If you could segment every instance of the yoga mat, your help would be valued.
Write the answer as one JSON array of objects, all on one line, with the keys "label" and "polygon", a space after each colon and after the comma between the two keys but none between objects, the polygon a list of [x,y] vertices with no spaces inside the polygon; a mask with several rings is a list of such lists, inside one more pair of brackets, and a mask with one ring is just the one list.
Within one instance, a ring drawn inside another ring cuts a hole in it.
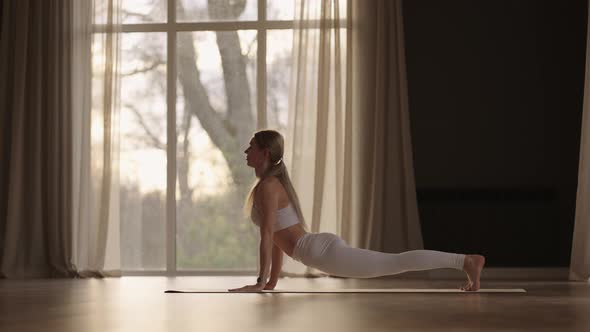
[{"label": "yoga mat", "polygon": [[[476,291],[463,291],[459,289],[422,289],[399,288],[395,289],[320,289],[314,290],[292,289],[287,289],[265,290],[261,293],[526,293],[526,290],[522,289],[487,289],[483,288]],[[230,292],[224,289],[182,289],[180,290],[166,290],[165,293],[259,293],[257,292]]]}]

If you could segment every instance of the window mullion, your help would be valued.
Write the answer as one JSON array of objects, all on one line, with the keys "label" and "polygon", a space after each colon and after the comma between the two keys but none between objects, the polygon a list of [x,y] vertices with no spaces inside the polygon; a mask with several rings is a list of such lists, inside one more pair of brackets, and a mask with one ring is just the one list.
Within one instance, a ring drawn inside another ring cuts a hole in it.
[{"label": "window mullion", "polygon": [[267,39],[266,20],[266,0],[259,0],[258,7],[258,17],[260,24],[257,30],[257,38],[258,42],[257,53],[257,73],[256,77],[257,99],[257,129],[267,128],[268,124],[267,122],[266,103],[266,43]]},{"label": "window mullion", "polygon": [[170,26],[174,26],[176,21],[176,0],[168,0],[167,44],[167,61],[168,65],[167,70],[167,174],[166,217],[166,271],[167,275],[175,275],[177,263],[176,250],[176,175],[177,171],[176,162],[176,81],[176,31]]}]

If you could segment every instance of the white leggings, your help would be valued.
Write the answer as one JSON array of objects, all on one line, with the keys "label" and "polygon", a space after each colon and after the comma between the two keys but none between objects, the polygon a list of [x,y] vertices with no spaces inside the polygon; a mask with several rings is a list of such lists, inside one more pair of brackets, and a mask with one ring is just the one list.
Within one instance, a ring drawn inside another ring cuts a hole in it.
[{"label": "white leggings", "polygon": [[369,278],[397,274],[410,271],[417,271],[444,268],[454,268],[462,271],[465,255],[426,250],[416,250],[395,254],[350,247],[346,242],[336,235],[329,233],[307,233],[299,239],[295,247],[292,258],[304,264],[334,276],[358,278]]}]

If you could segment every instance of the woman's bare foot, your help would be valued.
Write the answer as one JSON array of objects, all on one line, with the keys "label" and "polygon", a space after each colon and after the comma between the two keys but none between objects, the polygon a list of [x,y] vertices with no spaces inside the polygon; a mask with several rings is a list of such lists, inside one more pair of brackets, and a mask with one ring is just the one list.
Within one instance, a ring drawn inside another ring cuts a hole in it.
[{"label": "woman's bare foot", "polygon": [[466,255],[465,258],[463,269],[467,275],[468,282],[460,289],[466,291],[475,291],[479,290],[480,286],[480,278],[481,272],[485,263],[485,257],[480,255]]}]

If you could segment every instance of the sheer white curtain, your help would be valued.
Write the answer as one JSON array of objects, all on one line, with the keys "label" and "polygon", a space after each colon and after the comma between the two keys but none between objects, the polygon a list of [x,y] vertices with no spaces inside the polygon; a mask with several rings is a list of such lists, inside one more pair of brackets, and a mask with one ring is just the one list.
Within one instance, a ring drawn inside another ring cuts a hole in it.
[{"label": "sheer white curtain", "polygon": [[[347,29],[346,6],[342,6],[344,1],[333,0],[311,1],[295,1],[295,18],[292,73],[289,112],[289,131],[287,135],[286,160],[293,183],[298,193],[304,217],[313,232],[325,231],[341,234],[348,231],[350,217],[351,187],[351,120],[350,104],[346,94],[347,90],[346,82],[348,67]],[[283,270],[288,273],[311,273],[306,268],[287,259]]]},{"label": "sheer white curtain", "polygon": [[[589,24],[587,38],[586,68],[582,124],[578,176],[577,200],[575,218],[575,223],[572,246],[570,270],[570,279],[575,280],[583,280],[590,281],[590,179],[590,26]],[[589,9],[589,18],[590,16],[590,7]]]},{"label": "sheer white curtain", "polygon": [[74,28],[74,71],[73,104],[75,110],[73,120],[73,216],[72,220],[73,226],[72,260],[80,274],[84,276],[120,276],[120,269],[119,170],[119,97],[120,77],[119,73],[120,45],[120,0],[81,0],[75,2]]},{"label": "sheer white curtain", "polygon": [[[296,2],[292,77],[289,110],[289,130],[287,134],[286,163],[301,202],[303,214],[312,232],[335,232],[353,246],[385,251],[398,251],[422,248],[422,243],[415,195],[405,76],[401,1],[300,0]],[[288,275],[319,274],[287,258],[283,270]]]}]

